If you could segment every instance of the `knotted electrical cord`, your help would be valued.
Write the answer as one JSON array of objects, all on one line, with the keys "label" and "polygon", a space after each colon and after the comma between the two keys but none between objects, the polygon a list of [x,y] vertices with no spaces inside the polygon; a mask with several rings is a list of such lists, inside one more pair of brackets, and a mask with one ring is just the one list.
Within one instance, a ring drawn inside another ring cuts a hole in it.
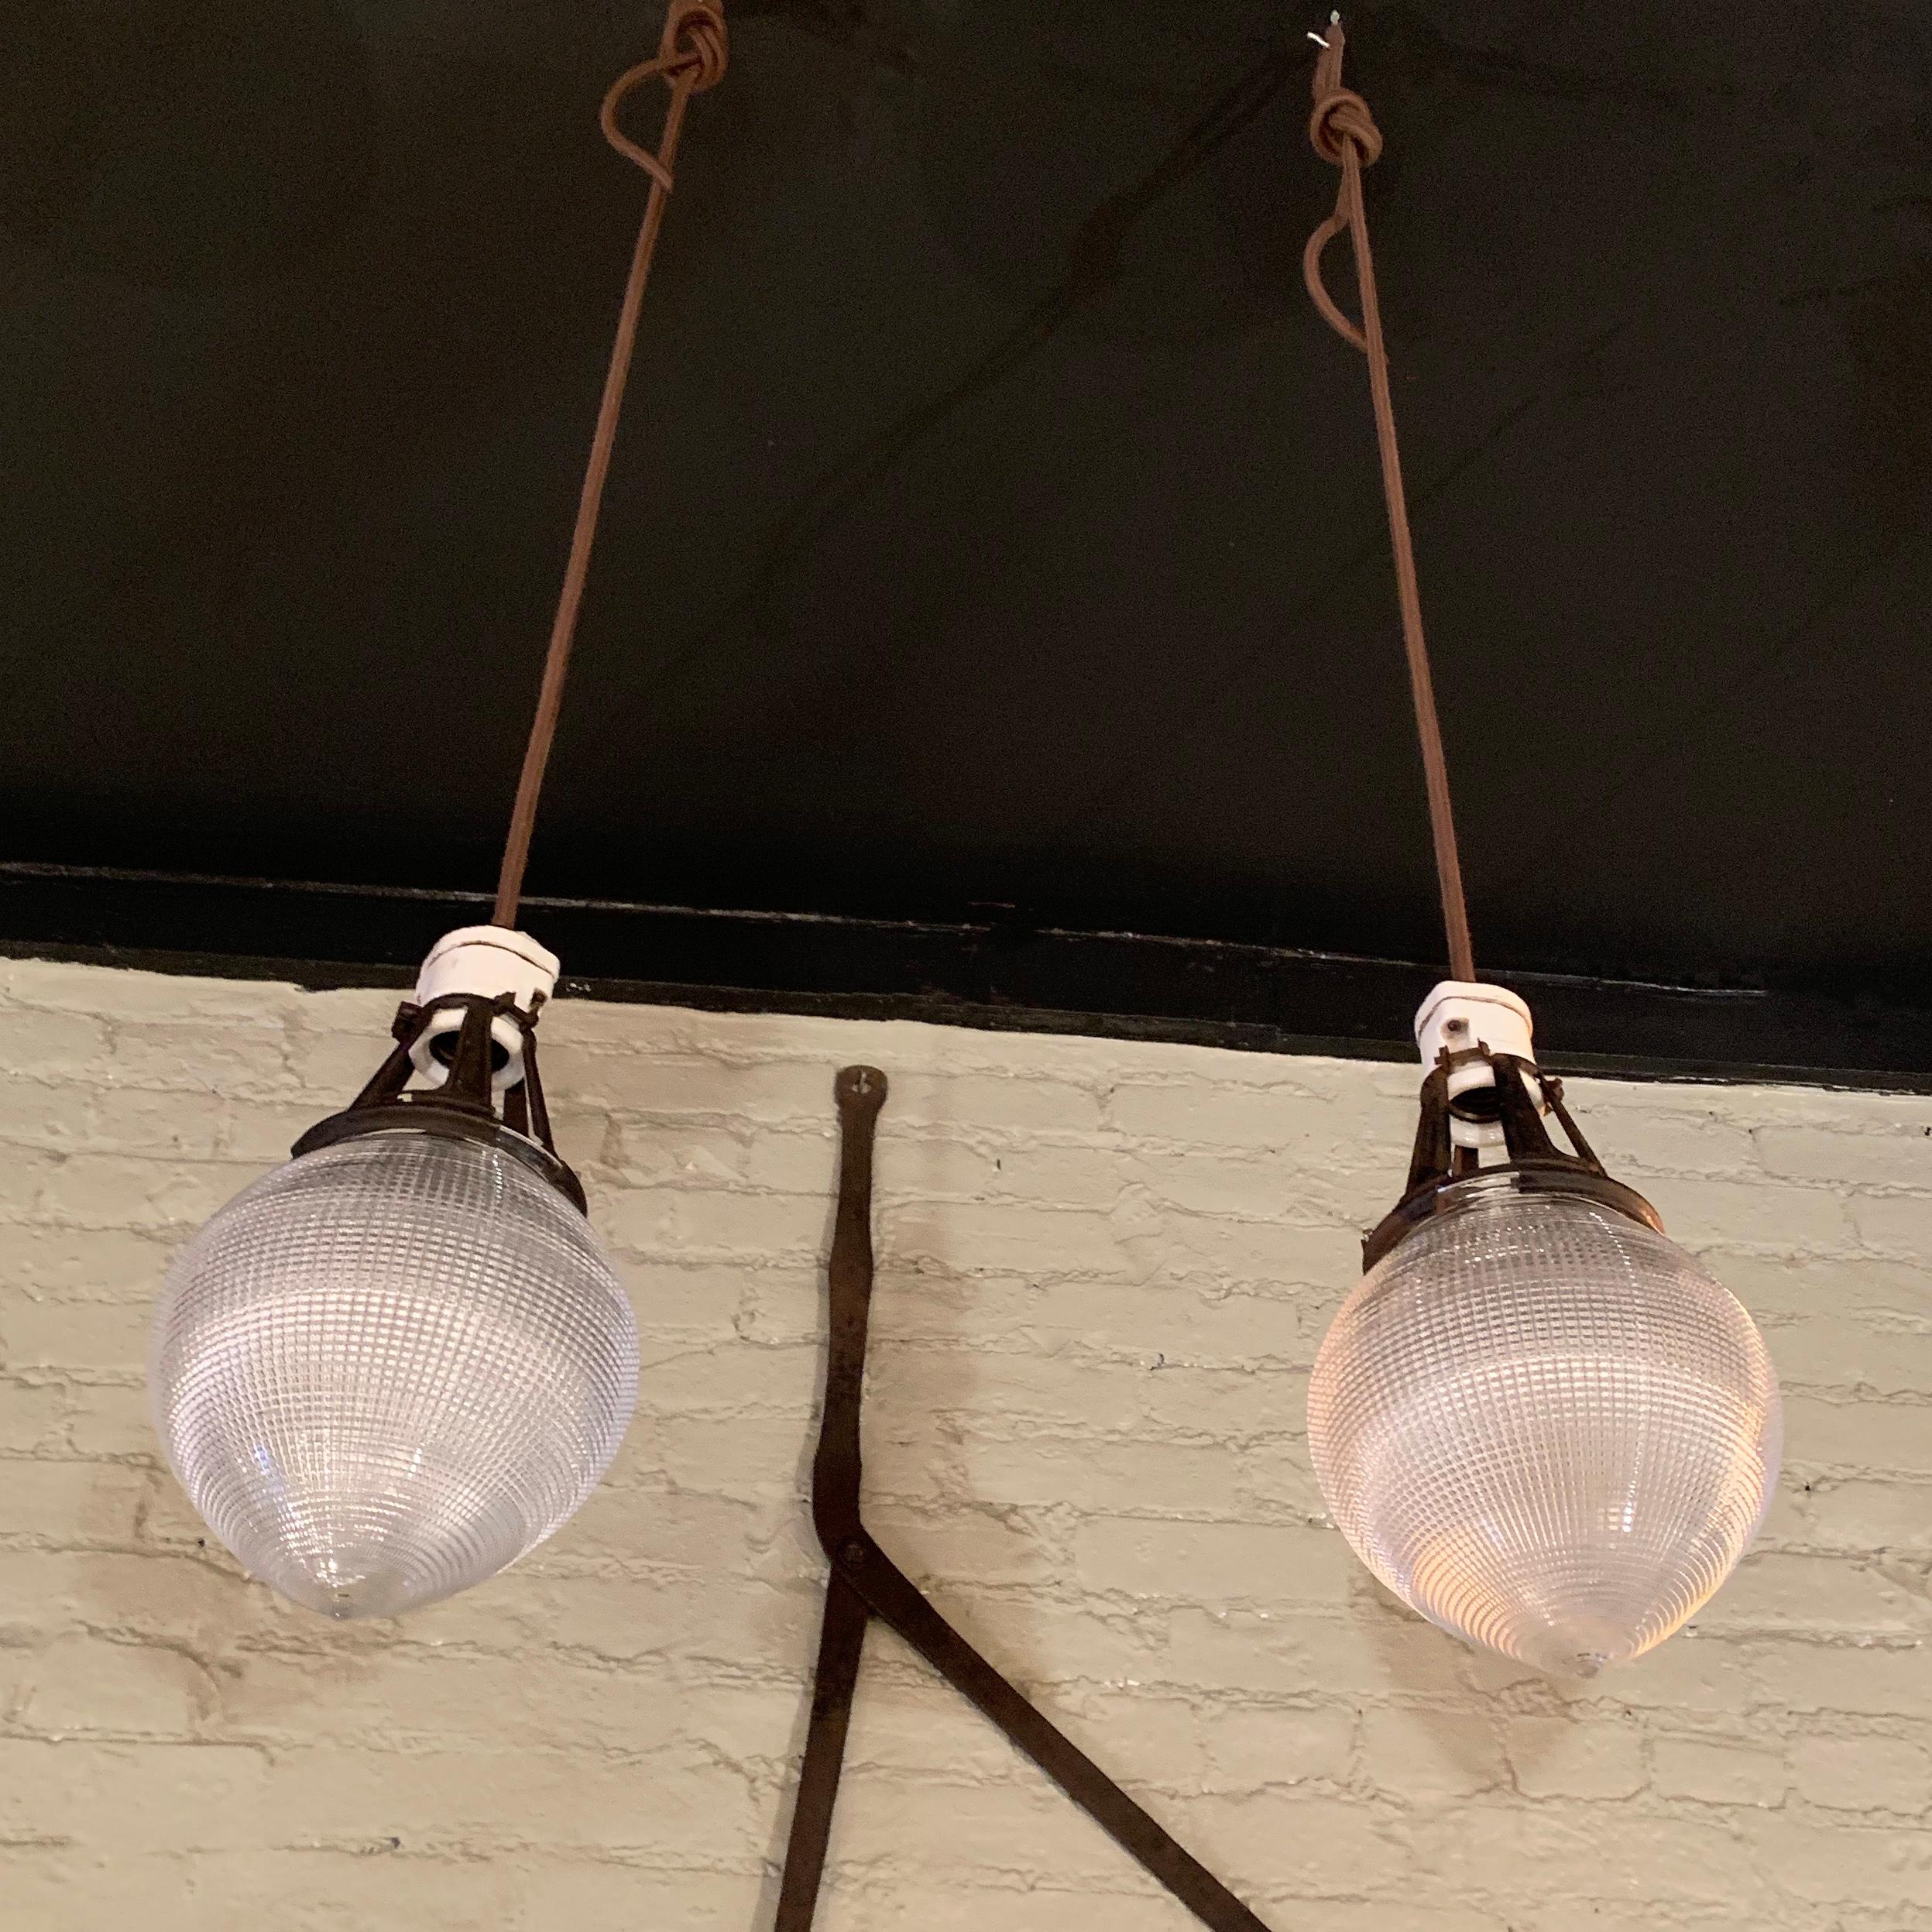
[{"label": "knotted electrical cord", "polygon": [[[673,179],[673,166],[689,99],[720,81],[727,63],[728,36],[719,0],[671,0],[657,55],[622,74],[607,92],[600,110],[600,126],[611,146],[650,175],[650,187],[628,276],[582,489],[572,539],[506,842],[492,917],[498,926],[515,928],[538,801],[555,732],[645,288]],[[616,111],[634,88],[653,77],[663,78],[670,93],[663,132],[655,154],[631,141],[616,125]]]},{"label": "knotted electrical cord", "polygon": [[[1340,186],[1334,212],[1309,237],[1302,268],[1310,298],[1324,320],[1367,358],[1416,724],[1424,768],[1431,831],[1452,978],[1470,982],[1475,973],[1444,750],[1421,613],[1420,598],[1392,410],[1389,369],[1362,195],[1361,173],[1381,156],[1383,140],[1364,99],[1341,84],[1344,33],[1338,20],[1330,29],[1314,70],[1310,141],[1320,157],[1340,169]],[[1350,236],[1363,318],[1359,328],[1338,308],[1322,281],[1323,251],[1346,228]]]}]

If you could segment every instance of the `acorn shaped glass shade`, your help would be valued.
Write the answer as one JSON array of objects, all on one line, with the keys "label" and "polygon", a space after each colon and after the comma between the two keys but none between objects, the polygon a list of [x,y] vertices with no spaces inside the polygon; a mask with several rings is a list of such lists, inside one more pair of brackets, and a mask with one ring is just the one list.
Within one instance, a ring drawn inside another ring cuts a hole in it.
[{"label": "acorn shaped glass shade", "polygon": [[335,1618],[392,1617],[487,1578],[551,1536],[585,1500],[616,1454],[635,1402],[639,1348],[630,1304],[581,1213],[506,1146],[406,1127],[362,1135],[298,1156],[247,1188],[191,1240],[171,1268],[152,1333],[149,1383],[155,1421],[172,1466],[197,1512],[247,1570],[299,1603]]},{"label": "acorn shaped glass shade", "polygon": [[1404,1601],[1441,1627],[1550,1673],[1584,1676],[1647,1650],[1675,1632],[1718,1587],[1745,1551],[1773,1496],[1782,1424],[1777,1380],[1761,1336],[1741,1304],[1669,1239],[1586,1195],[1477,1184],[1386,1254],[1351,1293],[1326,1337],[1313,1374],[1308,1416],[1313,1464],[1330,1513],[1364,1563]]}]

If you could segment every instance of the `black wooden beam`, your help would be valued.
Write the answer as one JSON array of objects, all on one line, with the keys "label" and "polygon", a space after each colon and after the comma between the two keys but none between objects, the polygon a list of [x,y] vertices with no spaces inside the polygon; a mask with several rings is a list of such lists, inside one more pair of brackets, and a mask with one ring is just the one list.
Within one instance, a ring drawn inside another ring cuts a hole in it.
[{"label": "black wooden beam", "polygon": [[[1440,969],[1433,966],[1184,939],[1042,929],[994,921],[946,925],[539,898],[526,901],[526,924],[566,962],[565,990],[587,997],[704,1008],[918,1020],[979,1028],[1211,1045],[1249,1051],[1413,1061],[1410,1018]],[[434,938],[451,926],[488,919],[488,894],[17,864],[0,864],[0,952],[230,977],[283,979],[311,987],[407,984]],[[1654,1079],[1760,1081],[1932,1092],[1932,1010],[1779,988],[1714,990],[1497,969],[1535,1006],[1539,1043],[1552,1070]]]}]

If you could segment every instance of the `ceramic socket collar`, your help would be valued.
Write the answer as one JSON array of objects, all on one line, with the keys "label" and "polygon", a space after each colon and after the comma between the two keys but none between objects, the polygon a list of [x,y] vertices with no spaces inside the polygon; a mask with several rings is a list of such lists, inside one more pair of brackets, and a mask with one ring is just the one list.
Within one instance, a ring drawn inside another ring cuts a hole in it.
[{"label": "ceramic socket collar", "polygon": [[[523,1013],[532,1014],[553,994],[561,968],[558,957],[523,932],[490,925],[456,929],[440,939],[426,957],[418,977],[414,998],[420,1007],[458,995],[494,1000],[508,995]],[[492,1090],[499,1096],[523,1078],[523,1028],[510,1015],[499,1015],[492,1024],[492,1038],[505,1057],[492,1073]],[[461,1011],[452,1007],[435,1016],[410,1052],[422,1077],[432,1086],[441,1086],[448,1077],[448,1069],[434,1056],[433,1041],[441,1034],[461,1027]]]},{"label": "ceramic socket collar", "polygon": [[[1494,1070],[1487,1060],[1477,1056],[1458,1062],[1457,1056],[1481,1052],[1513,1057],[1534,1066],[1533,1021],[1528,1004],[1508,989],[1487,983],[1439,982],[1421,1004],[1415,1021],[1416,1036],[1425,1069],[1433,1070],[1446,1050],[1452,1058],[1447,1079],[1451,1103],[1460,1095],[1494,1084]],[[1452,1137],[1457,1144],[1481,1148],[1503,1144],[1500,1124],[1453,1118]]]}]

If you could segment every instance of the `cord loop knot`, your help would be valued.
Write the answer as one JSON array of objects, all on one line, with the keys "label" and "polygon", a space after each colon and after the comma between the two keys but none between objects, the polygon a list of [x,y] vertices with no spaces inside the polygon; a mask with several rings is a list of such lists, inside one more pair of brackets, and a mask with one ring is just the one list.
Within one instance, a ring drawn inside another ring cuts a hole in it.
[{"label": "cord loop knot", "polygon": [[688,71],[691,91],[702,92],[717,84],[726,70],[729,35],[722,10],[715,0],[674,0],[666,20],[659,53],[667,75]]},{"label": "cord loop knot", "polygon": [[1316,103],[1309,124],[1309,139],[1316,153],[1332,166],[1343,165],[1344,142],[1353,144],[1362,166],[1373,166],[1382,152],[1383,138],[1364,98],[1352,90],[1339,88],[1323,95]]},{"label": "cord loop knot", "polygon": [[[600,110],[600,125],[612,147],[647,172],[667,194],[674,186],[671,164],[685,108],[691,96],[714,86],[725,74],[728,54],[728,33],[719,0],[671,0],[657,55],[626,71],[609,89]],[[671,91],[671,106],[659,153],[652,153],[623,132],[617,122],[618,109],[635,89],[653,77],[662,79]]]}]

